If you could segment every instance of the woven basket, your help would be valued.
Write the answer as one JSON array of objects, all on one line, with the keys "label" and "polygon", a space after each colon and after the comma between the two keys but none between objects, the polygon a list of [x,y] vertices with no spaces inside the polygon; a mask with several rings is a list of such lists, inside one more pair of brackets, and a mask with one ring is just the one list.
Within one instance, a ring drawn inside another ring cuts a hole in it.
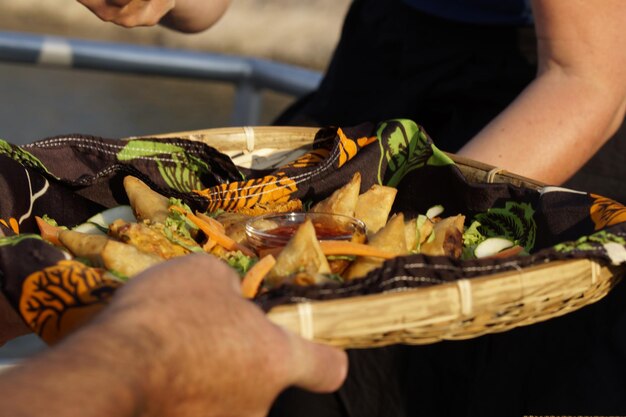
[{"label": "woven basket", "polygon": [[[396,344],[426,344],[444,340],[468,339],[489,333],[502,332],[519,326],[532,324],[569,313],[603,298],[619,280],[624,268],[602,266],[596,262],[586,258],[567,261],[556,261],[543,265],[518,270],[405,291],[353,297],[335,300],[310,302],[275,307],[267,314],[272,321],[308,339],[345,348],[365,348]],[[309,149],[318,129],[302,127],[241,127],[202,130],[154,135],[149,137],[178,137],[206,143],[231,156],[237,165],[258,168],[277,167],[298,157]],[[488,165],[449,154],[470,182],[507,183],[534,189],[541,188],[543,184]]]}]

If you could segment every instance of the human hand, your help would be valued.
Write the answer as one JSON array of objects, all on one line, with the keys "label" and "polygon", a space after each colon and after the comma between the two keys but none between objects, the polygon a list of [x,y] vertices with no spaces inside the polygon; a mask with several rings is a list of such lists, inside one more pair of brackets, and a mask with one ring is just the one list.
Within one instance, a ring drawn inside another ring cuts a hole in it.
[{"label": "human hand", "polygon": [[141,274],[119,289],[111,304],[96,320],[95,326],[102,332],[113,334],[121,329],[132,329],[138,347],[135,362],[130,365],[145,369],[145,403],[151,408],[146,415],[204,415],[262,416],[266,414],[273,401],[282,390],[291,385],[317,392],[329,392],[339,388],[347,372],[347,361],[345,353],[333,348],[312,343],[282,329],[268,321],[260,309],[239,295],[239,280],[231,269],[222,262],[208,255],[192,255],[168,261]]},{"label": "human hand", "polygon": [[174,8],[176,4],[176,0],[76,0],[91,11],[102,20],[107,22],[111,22],[124,27],[151,26],[158,24],[160,20]]},{"label": "human hand", "polygon": [[2,293],[0,293],[0,346],[17,337],[27,334],[31,331],[18,314],[12,307]]}]

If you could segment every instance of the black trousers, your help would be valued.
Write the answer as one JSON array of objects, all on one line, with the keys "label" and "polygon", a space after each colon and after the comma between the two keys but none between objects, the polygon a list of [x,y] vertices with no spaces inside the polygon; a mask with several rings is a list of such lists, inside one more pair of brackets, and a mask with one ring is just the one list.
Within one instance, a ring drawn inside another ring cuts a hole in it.
[{"label": "black trousers", "polygon": [[[534,77],[536,70],[536,41],[532,27],[482,26],[448,21],[420,13],[398,0],[356,0],[349,10],[339,43],[326,74],[318,90],[299,101],[276,120],[275,124],[304,125],[353,125],[366,121],[375,122],[391,118],[409,118],[423,126],[441,150],[455,152],[510,103]],[[597,193],[626,203],[626,127],[622,126],[618,132],[590,162],[564,186]]]},{"label": "black trousers", "polygon": [[[350,369],[347,381],[338,393],[328,395],[312,394],[296,389],[287,390],[277,399],[270,417],[476,416],[519,416],[533,414],[626,415],[626,284],[621,284],[602,301],[563,317],[498,334],[483,336],[472,340],[443,342],[424,346],[398,346],[349,351]],[[310,125],[348,125],[399,117],[410,118],[423,126],[441,149],[454,152],[513,100],[535,75],[535,42],[532,28],[485,27],[449,22],[419,13],[397,0],[356,0],[349,11],[338,47],[319,90],[299,101],[277,120],[277,124]],[[568,185],[626,201],[626,132],[623,128],[605,147]]]}]

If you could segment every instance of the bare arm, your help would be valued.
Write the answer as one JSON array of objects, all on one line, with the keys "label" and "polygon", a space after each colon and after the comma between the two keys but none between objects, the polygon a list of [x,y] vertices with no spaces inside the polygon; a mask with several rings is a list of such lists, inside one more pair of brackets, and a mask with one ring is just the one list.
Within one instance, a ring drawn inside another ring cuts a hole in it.
[{"label": "bare arm", "polygon": [[77,0],[102,20],[114,23],[124,27],[151,26],[158,24],[183,32],[190,33],[199,32],[209,28],[219,20],[228,8],[231,0]]},{"label": "bare arm", "polygon": [[623,27],[626,16],[626,2],[622,0],[532,0],[538,40],[539,65],[537,77],[521,94],[518,98],[459,151],[461,155],[497,166],[519,174],[553,184],[560,184],[573,175],[614,133],[624,118],[626,103],[626,32]]},{"label": "bare arm", "polygon": [[0,375],[0,407],[3,415],[19,417],[48,415],[97,417],[102,416],[261,416],[266,414],[272,402],[281,390],[292,384],[320,393],[338,389],[347,372],[346,354],[336,349],[308,342],[271,324],[259,309],[238,294],[239,282],[229,267],[208,255],[191,255],[170,261],[140,275],[120,289],[109,306],[88,325],[40,356]]}]

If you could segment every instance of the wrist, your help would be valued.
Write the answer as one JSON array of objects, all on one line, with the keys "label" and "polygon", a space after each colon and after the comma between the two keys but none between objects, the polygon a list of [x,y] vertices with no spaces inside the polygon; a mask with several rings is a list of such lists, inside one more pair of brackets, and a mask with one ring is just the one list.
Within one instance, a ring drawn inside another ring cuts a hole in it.
[{"label": "wrist", "polygon": [[84,354],[86,361],[98,364],[110,377],[109,383],[116,384],[125,393],[117,398],[132,415],[146,417],[159,415],[163,404],[167,399],[167,386],[172,377],[166,372],[175,368],[171,366],[170,354],[165,350],[166,336],[155,330],[164,327],[158,324],[158,317],[154,317],[135,311],[103,311],[104,314],[86,328],[84,334],[77,334],[77,346],[88,346],[97,351],[90,354]]}]

